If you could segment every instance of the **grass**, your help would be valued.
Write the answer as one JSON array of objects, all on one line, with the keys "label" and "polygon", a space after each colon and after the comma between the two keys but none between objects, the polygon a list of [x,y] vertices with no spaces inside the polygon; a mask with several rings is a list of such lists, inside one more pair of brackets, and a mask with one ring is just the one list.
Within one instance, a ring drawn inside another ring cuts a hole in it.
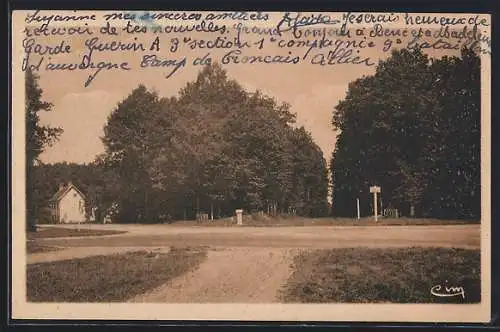
[{"label": "grass", "polygon": [[390,226],[445,225],[480,224],[480,221],[474,220],[453,220],[431,219],[407,218],[380,218],[376,223],[373,217],[362,218],[359,220],[352,218],[314,218],[292,217],[279,217],[273,218],[268,216],[260,217],[253,217],[250,215],[245,215],[243,221],[243,225],[238,226],[233,218],[216,219],[217,220],[200,223],[194,220],[181,221],[177,221],[171,224],[173,226],[190,226],[213,227],[269,227],[326,226]]},{"label": "grass", "polygon": [[29,254],[38,253],[42,253],[56,251],[60,250],[60,248],[51,246],[43,245],[41,245],[37,243],[34,241],[28,241],[27,244],[27,253]]},{"label": "grass", "polygon": [[26,235],[29,240],[34,239],[55,238],[64,237],[70,237],[93,236],[98,236],[119,234],[126,233],[125,231],[105,230],[76,229],[62,228],[41,228],[35,232],[30,232]]},{"label": "grass", "polygon": [[28,301],[35,302],[122,302],[156,288],[172,279],[197,267],[206,257],[206,248],[172,248],[168,253],[161,253],[142,251],[103,256],[96,256],[78,259],[45,263],[31,264],[27,266],[27,293]]},{"label": "grass", "polygon": [[[284,302],[317,303],[339,302],[348,303],[480,303],[480,250],[434,248],[374,249],[359,248],[320,250],[310,252],[304,252],[294,257],[293,272],[282,291],[282,298]],[[443,291],[446,287],[464,287],[465,296],[439,297],[430,294],[431,287],[441,284]]]}]

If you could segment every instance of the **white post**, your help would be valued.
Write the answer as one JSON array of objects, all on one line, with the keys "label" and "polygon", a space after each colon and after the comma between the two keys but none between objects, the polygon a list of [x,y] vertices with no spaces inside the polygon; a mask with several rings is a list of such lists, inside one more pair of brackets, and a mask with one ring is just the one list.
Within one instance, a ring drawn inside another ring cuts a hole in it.
[{"label": "white post", "polygon": [[376,186],[371,186],[370,188],[370,192],[374,194],[373,199],[374,212],[375,222],[379,221],[378,220],[378,206],[377,193],[381,193],[381,191],[380,187]]},{"label": "white post", "polygon": [[234,212],[236,212],[236,220],[238,225],[242,225],[243,223],[242,217],[243,211],[242,209],[238,209]]},{"label": "white post", "polygon": [[356,199],[357,203],[357,218],[359,221],[360,217],[360,205],[359,198]]}]

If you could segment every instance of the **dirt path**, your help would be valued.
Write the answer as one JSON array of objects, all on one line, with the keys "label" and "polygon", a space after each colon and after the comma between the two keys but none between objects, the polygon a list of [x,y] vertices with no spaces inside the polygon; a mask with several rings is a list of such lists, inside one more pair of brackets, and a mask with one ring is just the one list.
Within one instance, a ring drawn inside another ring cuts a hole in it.
[{"label": "dirt path", "polygon": [[290,265],[292,259],[297,250],[291,249],[261,248],[243,248],[222,248],[209,251],[207,259],[196,270],[179,277],[153,291],[134,298],[131,302],[142,302],[211,303],[265,303],[278,302],[279,291],[291,272]]}]

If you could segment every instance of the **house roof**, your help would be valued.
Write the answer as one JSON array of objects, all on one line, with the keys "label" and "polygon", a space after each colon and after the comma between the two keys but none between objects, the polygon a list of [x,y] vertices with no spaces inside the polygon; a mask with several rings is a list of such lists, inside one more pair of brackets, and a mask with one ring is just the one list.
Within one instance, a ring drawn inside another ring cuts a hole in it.
[{"label": "house roof", "polygon": [[52,202],[59,201],[72,189],[76,190],[84,199],[87,196],[72,183],[70,181],[68,184],[62,185],[60,187],[58,191],[54,194],[50,200]]}]

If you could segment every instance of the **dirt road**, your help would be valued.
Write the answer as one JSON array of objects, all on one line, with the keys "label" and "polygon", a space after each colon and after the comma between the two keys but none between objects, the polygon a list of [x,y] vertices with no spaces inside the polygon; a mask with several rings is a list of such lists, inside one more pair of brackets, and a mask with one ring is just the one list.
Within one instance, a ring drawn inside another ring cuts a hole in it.
[{"label": "dirt road", "polygon": [[209,251],[207,260],[196,270],[177,278],[155,290],[132,299],[131,302],[201,303],[266,303],[279,302],[279,291],[291,272],[290,265],[295,250],[284,249],[246,248],[225,248]]},{"label": "dirt road", "polygon": [[393,247],[426,246],[474,248],[480,248],[480,225],[412,226],[351,227],[325,227],[321,226],[307,227],[262,227],[258,228],[246,227],[237,228],[211,227],[170,227],[166,225],[90,225],[96,229],[113,229],[124,230],[129,233],[102,237],[88,238],[54,239],[44,239],[41,243],[72,247],[125,247],[148,246],[156,247],[169,246],[198,245],[214,247],[255,247],[278,248],[328,248],[351,247]]}]

